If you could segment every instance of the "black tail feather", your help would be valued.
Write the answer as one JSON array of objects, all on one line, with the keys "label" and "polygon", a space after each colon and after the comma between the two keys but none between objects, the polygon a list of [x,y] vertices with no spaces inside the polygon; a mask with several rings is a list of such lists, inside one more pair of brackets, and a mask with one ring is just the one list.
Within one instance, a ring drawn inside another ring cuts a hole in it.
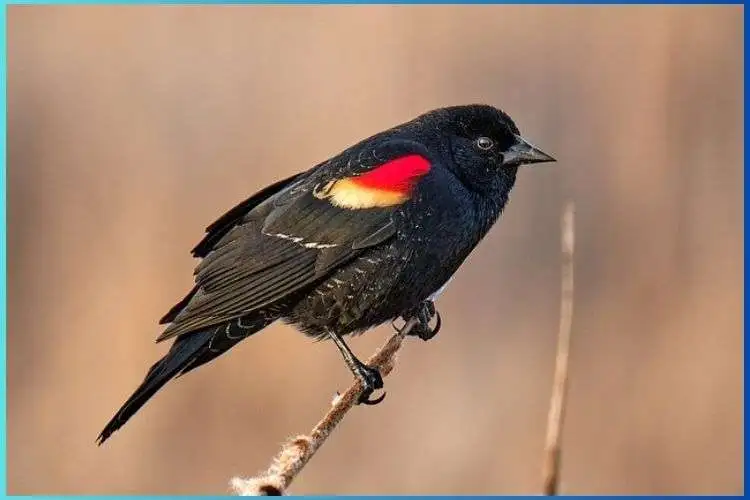
[{"label": "black tail feather", "polygon": [[198,355],[210,341],[214,330],[203,332],[198,332],[179,338],[165,356],[151,367],[142,383],[107,424],[97,438],[97,444],[101,445],[117,430],[121,427],[165,384],[190,364],[193,358]]},{"label": "black tail feather", "polygon": [[279,316],[259,311],[255,317],[238,318],[227,323],[213,327],[207,330],[185,334],[178,337],[167,354],[150,368],[143,382],[108,423],[97,438],[97,444],[101,445],[116,431],[120,428],[154,395],[170,380],[210,361],[226,352],[243,339],[264,328],[275,321]]}]

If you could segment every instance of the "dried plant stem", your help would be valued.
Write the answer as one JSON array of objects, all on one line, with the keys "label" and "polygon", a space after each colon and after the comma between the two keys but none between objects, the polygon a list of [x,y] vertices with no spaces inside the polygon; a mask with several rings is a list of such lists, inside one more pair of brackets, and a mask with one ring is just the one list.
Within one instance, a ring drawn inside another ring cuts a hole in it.
[{"label": "dried plant stem", "polygon": [[567,390],[569,355],[573,309],[574,276],[573,272],[574,242],[574,207],[573,202],[568,202],[564,208],[562,218],[562,289],[560,322],[553,387],[548,418],[543,467],[543,495],[558,495],[560,479],[560,469],[561,433],[564,417]]},{"label": "dried plant stem", "polygon": [[[271,465],[264,473],[249,479],[235,477],[230,482],[233,492],[238,495],[247,496],[283,495],[292,482],[335,429],[349,410],[354,406],[362,391],[362,384],[357,379],[344,393],[335,398],[329,410],[308,435],[300,435],[288,441],[274,459]],[[405,337],[418,323],[418,319],[410,319],[401,330],[392,336],[366,363],[371,367],[377,368],[383,377],[387,376],[393,368],[394,355],[400,348]]]}]

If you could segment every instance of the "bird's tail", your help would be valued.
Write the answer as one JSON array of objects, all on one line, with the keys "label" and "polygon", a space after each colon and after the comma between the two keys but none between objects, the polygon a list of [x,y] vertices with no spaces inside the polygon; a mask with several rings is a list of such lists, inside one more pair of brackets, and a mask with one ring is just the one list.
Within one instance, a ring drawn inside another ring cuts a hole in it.
[{"label": "bird's tail", "polygon": [[241,340],[269,325],[276,318],[258,317],[254,321],[243,318],[206,330],[186,334],[178,338],[164,357],[153,365],[140,385],[103,429],[97,439],[97,444],[100,445],[122,426],[154,395],[170,380],[191,370],[213,359],[228,350]]}]

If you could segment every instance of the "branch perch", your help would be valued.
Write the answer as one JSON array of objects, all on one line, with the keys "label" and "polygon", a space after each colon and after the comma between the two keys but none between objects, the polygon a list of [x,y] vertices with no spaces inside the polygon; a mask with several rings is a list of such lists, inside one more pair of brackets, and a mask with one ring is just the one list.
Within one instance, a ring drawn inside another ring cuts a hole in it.
[{"label": "branch perch", "polygon": [[[266,471],[252,478],[246,479],[236,477],[229,481],[234,494],[244,496],[272,496],[283,495],[292,482],[331,434],[347,413],[355,405],[363,389],[360,380],[356,380],[343,394],[334,398],[330,409],[308,434],[295,437],[284,444],[280,452]],[[416,319],[411,319],[395,334],[367,361],[367,365],[378,369],[382,377],[386,377],[393,369],[395,354],[399,350],[406,335],[420,322]]]},{"label": "branch perch", "polygon": [[574,252],[574,202],[568,202],[564,208],[562,216],[562,289],[560,322],[556,358],[556,364],[549,412],[543,464],[543,494],[549,496],[557,495],[559,491],[560,476],[561,432],[564,418],[568,379],[568,368],[573,308],[574,276],[573,272]]}]

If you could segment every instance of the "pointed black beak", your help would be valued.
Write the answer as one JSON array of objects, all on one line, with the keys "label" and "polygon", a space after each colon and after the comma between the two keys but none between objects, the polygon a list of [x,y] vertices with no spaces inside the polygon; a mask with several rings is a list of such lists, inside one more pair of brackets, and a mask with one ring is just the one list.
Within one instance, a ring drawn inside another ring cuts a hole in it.
[{"label": "pointed black beak", "polygon": [[556,162],[555,158],[537,148],[520,136],[515,135],[516,143],[509,148],[503,155],[503,166],[515,166],[529,164],[551,162]]}]

